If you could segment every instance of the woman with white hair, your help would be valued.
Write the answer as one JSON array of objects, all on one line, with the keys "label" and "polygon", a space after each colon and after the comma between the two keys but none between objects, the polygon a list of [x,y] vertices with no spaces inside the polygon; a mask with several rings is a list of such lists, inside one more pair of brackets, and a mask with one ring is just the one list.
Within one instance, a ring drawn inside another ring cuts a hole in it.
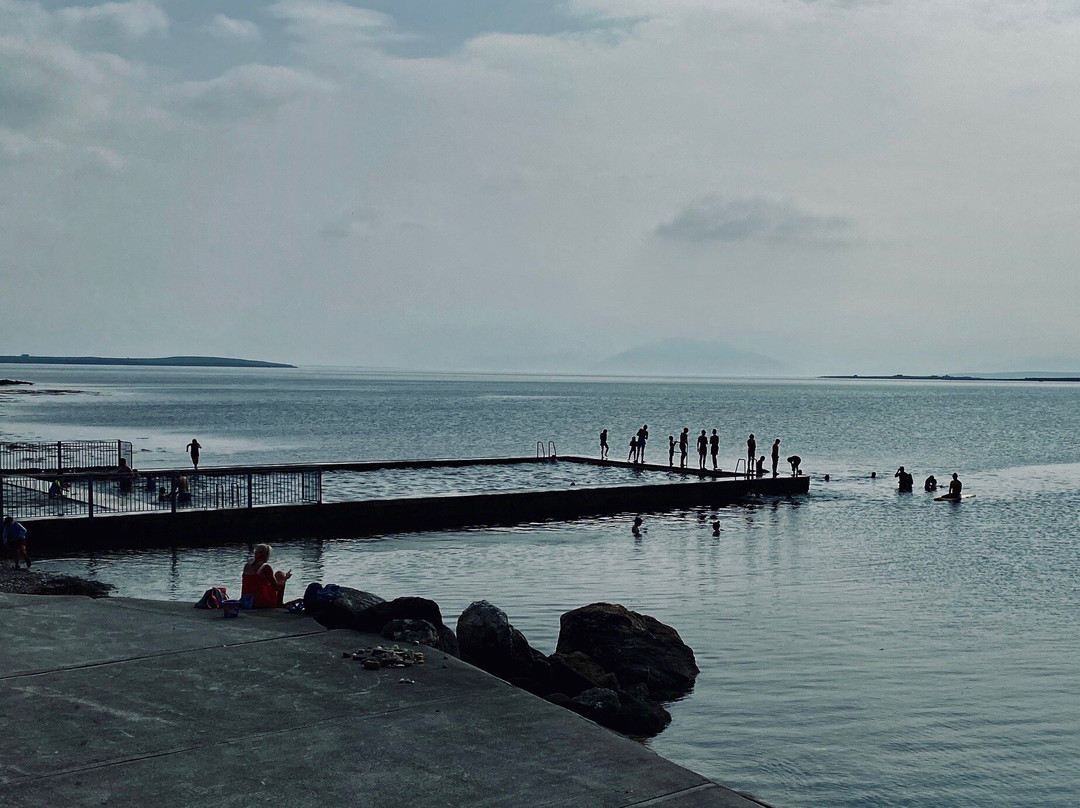
[{"label": "woman with white hair", "polygon": [[242,597],[251,594],[254,608],[275,608],[283,605],[285,587],[292,573],[279,571],[275,572],[269,563],[272,549],[268,544],[259,544],[254,547],[254,559],[244,566],[242,578]]}]

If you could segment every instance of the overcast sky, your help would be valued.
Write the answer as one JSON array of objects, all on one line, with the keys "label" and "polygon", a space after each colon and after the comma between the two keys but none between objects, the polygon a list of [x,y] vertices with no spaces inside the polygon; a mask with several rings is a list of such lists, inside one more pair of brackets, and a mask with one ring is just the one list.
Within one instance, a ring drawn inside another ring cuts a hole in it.
[{"label": "overcast sky", "polygon": [[887,2],[768,0],[571,0],[567,2],[404,0],[350,4],[325,0],[66,3],[0,0],[0,353],[154,355],[188,353],[360,366],[579,368],[591,358],[672,336],[716,340],[786,360],[809,372],[933,372],[1080,367],[1080,2]]}]

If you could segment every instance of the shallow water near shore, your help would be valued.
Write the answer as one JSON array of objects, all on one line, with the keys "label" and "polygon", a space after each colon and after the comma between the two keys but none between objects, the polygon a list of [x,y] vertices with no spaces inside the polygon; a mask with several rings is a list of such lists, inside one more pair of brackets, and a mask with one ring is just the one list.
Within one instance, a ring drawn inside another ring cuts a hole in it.
[{"label": "shallow water near shore", "polygon": [[[561,453],[593,454],[600,427],[612,430],[612,457],[625,456],[625,444],[642,421],[650,424],[649,460],[666,460],[666,435],[716,427],[722,435],[721,466],[732,467],[752,429],[763,453],[776,435],[782,438],[782,457],[797,452],[814,479],[808,496],[721,508],[645,515],[645,533],[632,536],[628,516],[490,529],[276,544],[274,562],[294,571],[294,581],[340,582],[391,597],[416,593],[438,600],[449,624],[470,601],[484,597],[502,607],[537,649],[553,651],[560,613],[594,600],[616,601],[670,623],[695,650],[702,673],[693,694],[670,706],[674,723],[649,744],[667,758],[779,806],[1074,806],[1080,798],[1080,677],[1074,663],[1080,644],[1080,470],[1080,385],[782,381],[670,382],[391,376],[334,370],[234,371],[90,368],[19,368],[38,385],[86,390],[87,395],[0,397],[0,432],[4,439],[124,438],[135,442],[137,467],[180,465],[186,441],[199,437],[207,464],[533,454],[537,440],[555,440]],[[122,595],[192,601],[209,585],[237,586],[246,545],[225,548],[125,553],[40,562],[36,567],[114,582]],[[939,504],[922,491],[898,495],[891,473],[902,463],[921,478],[958,471],[975,499]],[[715,517],[724,527],[717,538],[709,525]]]}]

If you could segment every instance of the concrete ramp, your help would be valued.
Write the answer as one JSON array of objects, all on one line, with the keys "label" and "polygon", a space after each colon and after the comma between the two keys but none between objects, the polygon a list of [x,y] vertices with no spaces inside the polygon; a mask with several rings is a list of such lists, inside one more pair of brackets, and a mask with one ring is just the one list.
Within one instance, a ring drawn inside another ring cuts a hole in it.
[{"label": "concrete ramp", "polygon": [[325,631],[312,620],[281,611],[245,612],[236,620],[181,604],[134,600],[0,595],[0,719],[4,728],[4,751],[0,758],[0,806],[115,806],[212,808],[367,806],[382,808],[441,806],[573,806],[623,808],[634,806],[755,808],[758,804],[653,754],[650,750],[431,648],[425,665],[371,672],[341,654],[387,641],[348,631]]}]

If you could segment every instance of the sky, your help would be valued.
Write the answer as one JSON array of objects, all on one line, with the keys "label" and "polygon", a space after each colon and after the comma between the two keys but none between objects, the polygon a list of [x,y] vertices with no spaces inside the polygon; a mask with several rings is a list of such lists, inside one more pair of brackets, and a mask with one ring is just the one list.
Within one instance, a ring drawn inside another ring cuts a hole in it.
[{"label": "sky", "polygon": [[1080,2],[860,2],[856,0],[642,0],[337,2],[333,0],[65,2],[0,0],[0,354],[221,355],[306,364],[434,369],[585,370],[608,355],[663,339],[715,340],[776,358],[804,373],[931,373],[982,370],[1080,370]]}]

